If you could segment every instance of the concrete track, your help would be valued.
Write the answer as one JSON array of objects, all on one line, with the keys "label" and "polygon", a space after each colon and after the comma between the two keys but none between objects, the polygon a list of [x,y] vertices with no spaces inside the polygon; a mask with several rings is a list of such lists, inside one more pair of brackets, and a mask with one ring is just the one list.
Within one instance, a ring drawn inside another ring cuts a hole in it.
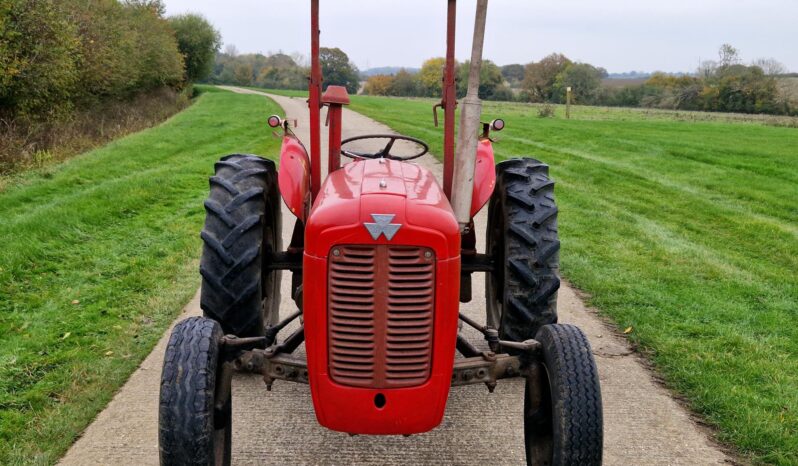
[{"label": "concrete track", "polygon": [[[233,464],[330,464],[396,465],[400,464],[517,465],[524,463],[522,412],[524,383],[520,380],[501,381],[492,395],[483,385],[452,389],[443,423],[430,433],[408,437],[353,437],[324,429],[316,423],[308,386],[277,381],[272,392],[267,392],[260,376],[237,374],[233,384],[234,415]],[[586,307],[566,282],[559,291],[559,321],[579,325],[590,339],[599,369],[604,407],[605,441],[604,461],[608,465],[708,465],[732,462],[697,425],[686,410],[662,387],[620,336]],[[157,424],[159,378],[168,331],[142,365],[60,462],[65,465],[146,465],[158,463]],[[309,143],[306,99],[281,97],[237,88],[227,88],[234,92],[260,94],[273,98],[284,110],[285,116],[299,119],[298,137]],[[388,127],[347,109],[344,114],[344,138],[358,135],[392,132]],[[461,308],[471,317],[484,322],[484,282],[481,274],[474,274],[474,300]],[[290,296],[288,274],[283,275],[283,316],[295,308]],[[178,319],[201,314],[198,294],[186,307]],[[426,156],[418,162],[440,176],[442,166],[431,156]],[[480,251],[484,250],[485,214],[476,218]],[[293,217],[283,208],[284,238],[289,238]],[[482,338],[472,331],[470,340],[482,345]],[[326,147],[326,133],[321,139]]]}]

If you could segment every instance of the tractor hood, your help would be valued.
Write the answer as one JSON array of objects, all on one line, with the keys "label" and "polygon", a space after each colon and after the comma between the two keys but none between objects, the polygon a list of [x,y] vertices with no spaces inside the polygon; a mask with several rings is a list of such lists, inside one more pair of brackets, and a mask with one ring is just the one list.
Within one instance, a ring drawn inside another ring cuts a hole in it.
[{"label": "tractor hood", "polygon": [[309,380],[317,418],[322,425],[331,429],[356,434],[411,434],[428,431],[441,423],[451,382],[458,316],[460,273],[460,232],[450,205],[432,173],[414,164],[388,160],[361,160],[334,171],[327,177],[311,210],[305,230],[305,252],[303,258],[303,300],[304,328]]},{"label": "tractor hood", "polygon": [[448,200],[432,173],[416,164],[383,159],[358,161],[348,164],[329,175],[313,205],[307,227],[306,253],[316,257],[326,257],[331,243],[370,244],[417,244],[434,248],[439,260],[459,256],[460,241],[451,239],[459,237],[459,228]]}]

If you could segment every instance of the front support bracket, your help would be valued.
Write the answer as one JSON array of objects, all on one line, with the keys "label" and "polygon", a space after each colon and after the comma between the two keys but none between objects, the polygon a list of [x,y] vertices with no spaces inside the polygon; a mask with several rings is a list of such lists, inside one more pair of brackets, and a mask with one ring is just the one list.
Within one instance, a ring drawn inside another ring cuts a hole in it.
[{"label": "front support bracket", "polygon": [[267,387],[267,390],[271,390],[272,385],[275,380],[283,380],[287,381],[308,384],[308,373],[306,360],[287,354],[278,354],[271,357],[265,350],[255,350],[246,353],[236,360],[236,368],[243,371],[261,374]]},{"label": "front support bracket", "polygon": [[518,377],[524,375],[526,368],[520,357],[506,354],[500,354],[486,353],[481,356],[455,360],[452,376],[452,386],[460,386],[484,383],[492,394],[497,384],[497,381],[501,379]]},{"label": "front support bracket", "polygon": [[[309,383],[309,379],[306,359],[294,356],[294,352],[304,340],[304,325],[300,326],[281,343],[275,343],[277,333],[302,314],[298,311],[269,329],[266,336],[259,337],[239,338],[233,335],[226,335],[221,342],[221,368],[217,382],[219,389],[215,400],[217,408],[221,410],[229,395],[233,370],[261,374],[269,391],[276,379],[300,383]],[[457,335],[457,350],[466,357],[454,361],[451,382],[452,386],[485,384],[492,393],[498,380],[517,377],[525,377],[532,381],[540,369],[542,350],[540,342],[533,340],[518,342],[500,340],[495,329],[481,325],[461,313],[460,319],[484,335],[490,346],[490,351],[480,351],[462,335]],[[514,349],[518,354],[495,353],[500,348]]]},{"label": "front support bracket", "polygon": [[[497,354],[487,351],[475,356],[455,360],[453,368],[451,383],[452,387],[479,384],[485,384],[492,393],[499,380],[518,377],[528,377],[539,369],[539,342],[529,340],[518,344],[517,348],[524,351],[521,355]],[[242,353],[233,361],[228,370],[234,368],[240,371],[261,374],[269,391],[276,380],[308,384],[309,380],[306,360],[286,353],[277,353],[274,346],[264,349],[255,349]]]}]

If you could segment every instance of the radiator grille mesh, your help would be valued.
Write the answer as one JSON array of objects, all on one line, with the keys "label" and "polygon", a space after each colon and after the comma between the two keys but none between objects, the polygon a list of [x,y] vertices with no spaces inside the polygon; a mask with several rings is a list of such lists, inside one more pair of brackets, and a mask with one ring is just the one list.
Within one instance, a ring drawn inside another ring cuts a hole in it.
[{"label": "radiator grille mesh", "polygon": [[435,260],[433,251],[427,248],[383,245],[360,246],[336,246],[330,255],[329,266],[328,307],[329,367],[331,379],[343,385],[377,388],[396,388],[420,385],[429,378],[431,363],[435,278]]}]

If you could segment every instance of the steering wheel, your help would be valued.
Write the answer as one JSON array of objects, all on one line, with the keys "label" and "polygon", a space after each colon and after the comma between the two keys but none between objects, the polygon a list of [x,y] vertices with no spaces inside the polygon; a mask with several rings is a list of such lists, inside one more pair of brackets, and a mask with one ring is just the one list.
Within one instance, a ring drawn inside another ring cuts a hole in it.
[{"label": "steering wheel", "polygon": [[[347,157],[355,159],[361,158],[364,159],[373,159],[384,158],[401,161],[413,160],[426,154],[429,150],[429,146],[424,142],[418,139],[400,135],[386,134],[384,135],[366,135],[349,138],[341,142],[341,154]],[[388,143],[379,152],[373,153],[364,153],[343,149],[344,145],[357,141],[370,139],[388,139]],[[409,141],[418,144],[423,149],[421,152],[405,157],[393,155],[390,152],[397,140]]]}]

